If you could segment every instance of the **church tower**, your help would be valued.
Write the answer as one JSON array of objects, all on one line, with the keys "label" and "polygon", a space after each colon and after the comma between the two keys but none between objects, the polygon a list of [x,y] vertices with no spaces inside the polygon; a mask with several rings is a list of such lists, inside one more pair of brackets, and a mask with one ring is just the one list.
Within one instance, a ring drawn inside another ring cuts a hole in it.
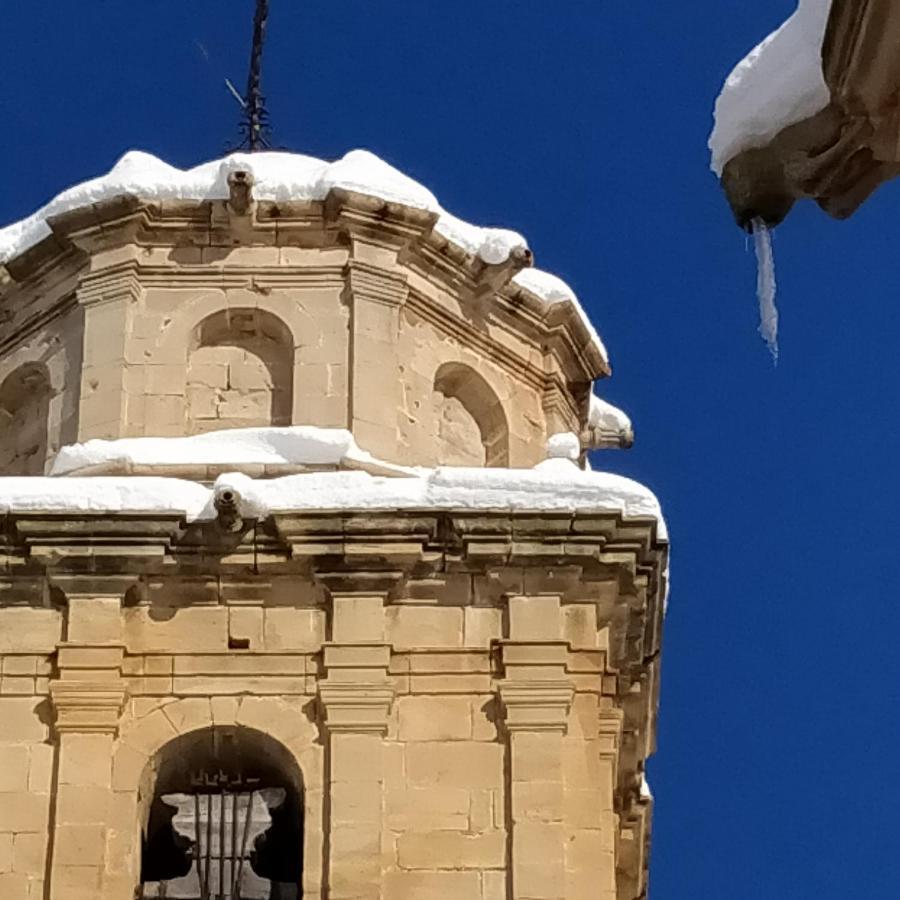
[{"label": "church tower", "polygon": [[631,423],[592,391],[610,371],[605,348],[567,284],[532,267],[532,254],[519,234],[467,224],[445,212],[429,191],[370,154],[356,150],[334,164],[286,153],[239,154],[182,172],[146,154],[130,153],[107,175],[70,189],[28,219],[0,230],[0,897],[9,900],[635,900],[645,896],[651,801],[643,770],[655,743],[659,658],[668,556],[666,529],[654,495],[633,481],[591,470],[586,452],[631,444]]}]

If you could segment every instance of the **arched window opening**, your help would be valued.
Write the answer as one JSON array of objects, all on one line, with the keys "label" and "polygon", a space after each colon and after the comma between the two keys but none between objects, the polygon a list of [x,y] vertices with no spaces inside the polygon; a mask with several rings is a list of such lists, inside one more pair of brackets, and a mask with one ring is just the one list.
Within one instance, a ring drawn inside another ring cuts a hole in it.
[{"label": "arched window opening", "polygon": [[286,749],[272,738],[250,728],[218,726],[184,735],[167,744],[154,762],[155,776],[143,835],[140,900],[298,900],[302,891],[303,791],[301,773]]},{"label": "arched window opening", "polygon": [[195,329],[189,351],[186,393],[188,427],[191,434],[236,427],[279,426],[291,424],[293,399],[293,339],[287,326],[273,314],[254,308],[225,309],[204,319]]},{"label": "arched window opening", "polygon": [[0,383],[0,475],[43,475],[48,451],[49,405],[52,393],[48,374],[45,365],[34,363],[20,365]]},{"label": "arched window opening", "polygon": [[441,366],[435,376],[434,397],[437,427],[438,464],[453,465],[501,467],[509,465],[509,437],[506,416],[500,401],[485,379],[469,366],[457,363],[448,363]]}]

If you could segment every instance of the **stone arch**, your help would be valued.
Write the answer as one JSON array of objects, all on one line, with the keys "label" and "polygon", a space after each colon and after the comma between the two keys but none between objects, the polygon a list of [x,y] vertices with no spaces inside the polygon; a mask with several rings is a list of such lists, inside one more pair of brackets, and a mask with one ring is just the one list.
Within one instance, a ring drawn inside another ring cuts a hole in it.
[{"label": "stone arch", "polygon": [[53,394],[47,367],[41,363],[26,362],[20,365],[4,378],[0,386],[0,475],[43,475],[48,451],[48,439],[50,402]]},{"label": "stone arch", "polygon": [[509,432],[506,415],[499,398],[484,377],[465,363],[447,362],[437,370],[434,381],[434,399],[436,411],[439,464],[503,467],[509,465]]},{"label": "stone arch", "polygon": [[232,887],[243,883],[245,896],[276,896],[284,900],[299,897],[302,883],[303,775],[288,748],[263,731],[237,724],[208,726],[174,737],[154,755],[143,778],[151,802],[142,807],[146,820],[142,825],[141,883],[144,896],[167,895],[167,888],[176,894],[232,897]]},{"label": "stone arch", "polygon": [[215,727],[236,727],[262,735],[265,743],[279,745],[278,756],[286,770],[295,773],[302,788],[303,820],[302,867],[303,895],[316,896],[321,889],[324,846],[322,794],[323,788],[323,750],[316,727],[304,710],[308,697],[191,697],[164,701],[139,718],[125,718],[113,751],[110,819],[118,823],[115,834],[107,834],[105,885],[118,900],[129,900],[140,883],[142,846],[153,803],[160,761],[165,748],[181,737],[203,732]]},{"label": "stone arch", "polygon": [[185,399],[189,434],[224,428],[290,425],[292,420],[293,395],[294,341],[289,328],[278,316],[256,307],[227,307],[203,318],[193,329],[188,346]]}]

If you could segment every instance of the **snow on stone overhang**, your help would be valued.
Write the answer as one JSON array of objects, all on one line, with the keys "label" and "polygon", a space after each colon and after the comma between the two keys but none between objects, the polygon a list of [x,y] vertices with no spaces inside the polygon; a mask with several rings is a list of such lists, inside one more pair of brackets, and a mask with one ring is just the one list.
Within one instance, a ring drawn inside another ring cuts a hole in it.
[{"label": "snow on stone overhang", "polygon": [[[237,170],[249,171],[253,177],[253,197],[258,200],[280,202],[324,199],[333,188],[352,191],[439,215],[434,231],[487,265],[503,265],[516,250],[527,250],[526,238],[511,230],[476,226],[446,212],[428,189],[367,150],[353,150],[334,163],[299,154],[280,152],[238,153],[182,171],[143,151],[130,151],[121,158],[109,173],[67,189],[26,219],[0,229],[0,267],[51,235],[49,219],[119,196],[128,195],[151,201],[174,200],[227,200],[229,196],[228,174]],[[528,268],[518,273],[512,281],[548,306],[569,303],[579,316],[604,361],[608,363],[607,351],[573,291],[564,281],[548,273]]]},{"label": "snow on stone overhang", "polygon": [[799,0],[798,8],[790,18],[740,62],[727,79],[715,106],[715,126],[709,141],[712,171],[719,177],[728,162],[743,151],[764,146],[784,129],[819,113],[829,104],[831,97],[823,72],[822,48],[832,4],[831,0]]},{"label": "snow on stone overhang", "polygon": [[409,474],[417,471],[378,460],[357,445],[350,430],[299,425],[279,427],[254,427],[220,430],[184,437],[140,437],[109,440],[95,439],[61,448],[52,463],[49,474],[56,476],[75,474],[130,474],[136,471],[152,475],[152,470],[204,468],[230,469],[242,467],[327,466],[355,466],[377,471]]},{"label": "snow on stone overhang", "polygon": [[239,498],[241,516],[252,518],[263,517],[273,512],[424,510],[449,511],[616,513],[626,518],[655,519],[660,541],[668,538],[659,502],[649,489],[627,478],[608,473],[584,471],[567,459],[552,458],[526,470],[440,467],[414,476],[391,477],[377,476],[361,471],[316,472],[269,479],[255,479],[235,473],[220,476],[212,488],[185,479],[142,476],[104,477],[0,477],[0,513],[158,512],[183,514],[188,521],[215,519],[214,497],[225,489]]}]

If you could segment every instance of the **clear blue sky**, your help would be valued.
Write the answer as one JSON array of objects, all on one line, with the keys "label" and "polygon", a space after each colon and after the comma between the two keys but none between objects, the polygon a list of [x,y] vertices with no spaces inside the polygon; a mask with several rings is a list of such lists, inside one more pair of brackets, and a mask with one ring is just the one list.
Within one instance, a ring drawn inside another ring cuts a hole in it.
[{"label": "clear blue sky", "polygon": [[[705,146],[714,95],[730,66],[795,7],[794,0],[647,2],[346,0],[274,0],[264,81],[278,144],[290,149],[333,158],[354,147],[368,147],[431,187],[448,209],[475,222],[511,226],[528,235],[539,265],[563,275],[579,292],[612,352],[615,373],[602,392],[634,415],[638,439],[632,452],[605,452],[594,463],[650,483],[665,504],[674,541],[673,591],[665,639],[660,750],[650,770],[656,798],[651,900],[896,897],[900,878],[897,761],[900,755],[897,553],[900,519],[898,400],[900,188],[888,185],[850,223],[833,223],[812,207],[800,208],[776,234],[783,351],[777,371],[756,332],[755,267],[708,170]],[[223,76],[244,82],[252,1],[54,2],[6,4],[0,94],[0,223],[19,218],[69,184],[105,171],[129,148],[142,148],[182,167],[218,156],[236,136],[236,107],[222,86]]]}]

